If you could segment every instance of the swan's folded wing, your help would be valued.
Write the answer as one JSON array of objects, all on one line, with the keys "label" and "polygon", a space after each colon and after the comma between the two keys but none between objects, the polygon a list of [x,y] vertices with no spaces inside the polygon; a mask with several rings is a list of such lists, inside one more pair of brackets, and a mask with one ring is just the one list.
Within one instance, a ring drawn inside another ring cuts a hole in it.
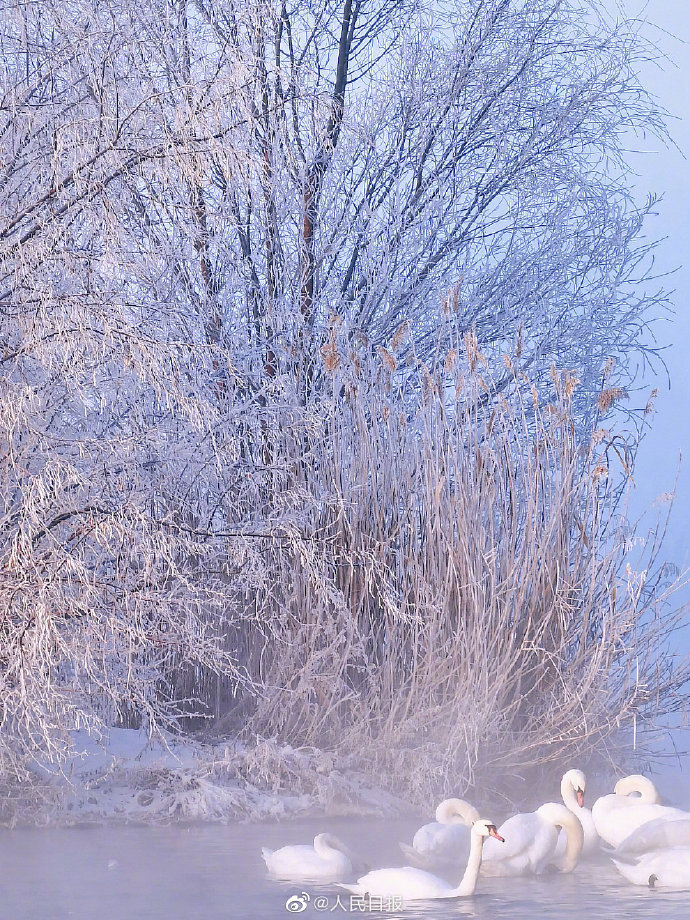
[{"label": "swan's folded wing", "polygon": [[399,846],[411,866],[433,871],[441,869],[450,870],[465,866],[469,857],[471,837],[471,828],[463,824],[445,824],[433,822],[418,829],[414,836],[412,846],[401,842]]},{"label": "swan's folded wing", "polygon": [[690,819],[690,813],[680,809],[654,804],[642,804],[631,807],[617,810],[608,817],[609,830],[604,827],[602,836],[617,847],[621,845],[625,840],[637,830],[650,822],[658,819],[671,822]]},{"label": "swan's folded wing", "polygon": [[648,885],[651,872],[647,869],[636,862],[632,863],[624,862],[614,859],[612,861],[621,875],[633,884],[638,885]]},{"label": "swan's folded wing", "polygon": [[437,834],[443,829],[443,825],[438,822],[432,822],[421,827],[415,832],[412,845],[415,850],[421,852],[433,847],[434,841]]},{"label": "swan's folded wing", "polygon": [[635,862],[630,863],[620,860],[612,859],[617,868],[625,878],[637,885],[647,885],[651,887],[663,887],[684,890],[690,889],[690,847],[676,847],[658,850],[637,857]]},{"label": "swan's folded wing", "polygon": [[531,845],[538,833],[542,823],[538,815],[534,813],[522,813],[509,818],[499,829],[499,833],[504,839],[503,843],[492,837],[487,838],[483,848],[483,857],[484,861],[498,860],[503,861],[515,858]]},{"label": "swan's folded wing", "polygon": [[616,850],[615,854],[642,854],[650,851],[681,846],[690,846],[690,814],[687,818],[677,817],[669,819],[668,817],[657,818],[642,825],[635,830],[624,839]]},{"label": "swan's folded wing", "polygon": [[443,898],[451,895],[454,890],[451,885],[444,880],[436,877],[420,869],[408,866],[393,868],[377,869],[358,879],[356,884],[342,884],[338,886],[355,894],[363,895],[368,894],[374,897],[400,897],[406,900]]}]

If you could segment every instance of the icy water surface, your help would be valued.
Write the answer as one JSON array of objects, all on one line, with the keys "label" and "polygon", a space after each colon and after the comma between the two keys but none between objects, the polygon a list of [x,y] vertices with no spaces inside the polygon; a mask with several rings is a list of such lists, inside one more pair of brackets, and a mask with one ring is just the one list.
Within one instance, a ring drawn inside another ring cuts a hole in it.
[{"label": "icy water surface", "polygon": [[[400,910],[359,910],[360,903],[350,904],[349,894],[330,885],[278,882],[268,878],[259,850],[262,845],[274,848],[290,843],[310,842],[318,831],[331,830],[360,852],[374,867],[403,865],[396,841],[409,841],[420,820],[411,820],[354,819],[311,819],[278,824],[147,828],[143,827],[92,827],[34,830],[0,830],[0,918],[6,920],[226,920],[285,920],[290,914],[313,920],[317,917],[368,917],[443,920],[447,918],[475,918],[481,920],[636,920],[648,919],[685,920],[690,916],[690,893],[668,893],[629,886],[608,862],[581,865],[573,875],[518,879],[481,879],[475,896],[450,902],[429,902]],[[293,906],[307,905],[303,911],[289,910],[285,905],[291,897]]]}]

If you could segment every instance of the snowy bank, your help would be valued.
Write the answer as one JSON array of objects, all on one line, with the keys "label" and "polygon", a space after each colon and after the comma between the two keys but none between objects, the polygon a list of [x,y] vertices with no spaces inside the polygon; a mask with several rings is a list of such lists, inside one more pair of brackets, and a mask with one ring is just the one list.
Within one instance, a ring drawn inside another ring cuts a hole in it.
[{"label": "snowy bank", "polygon": [[62,766],[34,763],[35,783],[18,786],[6,785],[0,823],[12,825],[25,824],[137,823],[154,824],[175,821],[213,821],[218,822],[275,820],[302,815],[400,814],[410,810],[406,803],[372,784],[371,778],[336,761],[335,755],[312,748],[297,749],[259,738],[253,745],[238,742],[208,743],[163,734],[150,739],[144,731],[111,728],[98,739],[81,732],[73,733],[74,753]]}]

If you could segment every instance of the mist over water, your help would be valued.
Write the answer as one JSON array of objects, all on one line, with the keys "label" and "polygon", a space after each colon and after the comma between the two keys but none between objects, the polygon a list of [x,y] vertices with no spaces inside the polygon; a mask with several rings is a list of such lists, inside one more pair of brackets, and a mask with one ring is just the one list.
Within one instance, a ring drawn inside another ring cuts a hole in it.
[{"label": "mist over water", "polygon": [[260,854],[261,845],[275,848],[290,843],[310,842],[315,834],[326,829],[336,833],[375,867],[405,864],[397,842],[410,840],[420,818],[390,820],[369,818],[319,819],[276,824],[145,827],[86,827],[0,831],[0,916],[15,920],[217,920],[281,920],[291,915],[285,904],[289,898],[306,892],[310,897],[305,910],[295,913],[302,918],[335,917],[476,918],[480,920],[557,920],[660,918],[686,920],[690,904],[690,893],[653,890],[628,885],[606,858],[579,865],[573,874],[509,879],[481,879],[473,897],[445,902],[424,902],[395,911],[350,911],[349,894],[334,886],[276,881],[268,876]]}]

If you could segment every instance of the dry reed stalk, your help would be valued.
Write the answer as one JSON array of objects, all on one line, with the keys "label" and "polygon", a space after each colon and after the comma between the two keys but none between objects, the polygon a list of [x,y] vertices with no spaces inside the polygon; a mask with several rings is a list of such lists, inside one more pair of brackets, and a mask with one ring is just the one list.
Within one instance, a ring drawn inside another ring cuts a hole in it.
[{"label": "dry reed stalk", "polygon": [[280,611],[264,608],[269,638],[263,650],[262,695],[250,723],[251,731],[295,744],[326,746],[426,804],[446,791],[464,789],[478,780],[498,788],[504,776],[626,748],[626,726],[653,720],[688,678],[684,669],[660,677],[660,647],[676,620],[663,609],[670,591],[648,592],[656,547],[646,563],[647,585],[621,576],[630,536],[616,512],[614,485],[595,471],[611,463],[612,438],[593,437],[584,453],[575,435],[570,403],[577,382],[572,375],[557,378],[557,395],[550,412],[534,406],[530,383],[516,385],[510,398],[488,404],[476,371],[487,364],[470,335],[465,366],[447,366],[445,377],[433,386],[427,368],[421,368],[422,387],[397,395],[381,384],[374,366],[363,375],[361,385],[333,403],[322,464],[310,469],[309,489],[325,498],[313,524],[323,538],[298,560],[281,560],[274,576],[291,585],[289,597],[281,592]]}]

